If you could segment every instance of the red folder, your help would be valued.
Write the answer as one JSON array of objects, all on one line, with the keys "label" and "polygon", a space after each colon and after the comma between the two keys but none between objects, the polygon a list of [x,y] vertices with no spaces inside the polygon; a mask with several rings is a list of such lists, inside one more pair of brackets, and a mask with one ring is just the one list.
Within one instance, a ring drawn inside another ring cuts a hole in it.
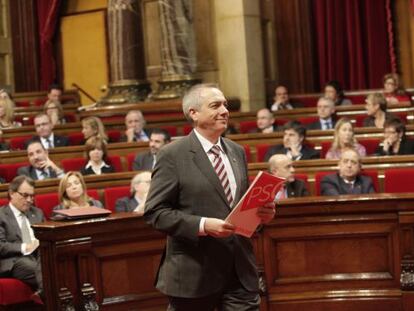
[{"label": "red folder", "polygon": [[250,237],[254,232],[261,221],[257,214],[257,208],[275,200],[276,195],[287,180],[272,175],[266,172],[260,171],[246,192],[241,199],[233,209],[226,219],[226,221],[236,226],[235,233],[243,236]]}]

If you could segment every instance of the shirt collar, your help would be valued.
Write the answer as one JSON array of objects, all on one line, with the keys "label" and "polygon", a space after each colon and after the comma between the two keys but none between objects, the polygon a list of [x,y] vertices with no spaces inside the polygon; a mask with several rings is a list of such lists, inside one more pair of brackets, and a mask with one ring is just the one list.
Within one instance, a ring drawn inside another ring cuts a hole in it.
[{"label": "shirt collar", "polygon": [[[100,165],[100,166],[97,167],[100,169],[102,169],[104,167],[109,167],[108,163],[107,165],[103,160]],[[91,160],[89,161],[88,162],[85,167],[87,169],[93,166],[91,165],[93,164]]]},{"label": "shirt collar", "polygon": [[9,203],[10,209],[11,209],[15,217],[17,218],[21,216],[21,214],[25,214],[19,210],[10,202]]},{"label": "shirt collar", "polygon": [[40,138],[42,142],[46,142],[47,139],[51,142],[53,143],[54,137],[53,131],[47,138],[41,137]]},{"label": "shirt collar", "polygon": [[219,139],[217,143],[215,144],[213,144],[203,136],[195,129],[194,128],[194,133],[195,133],[202,146],[204,151],[207,153],[209,152],[214,145],[218,145],[223,152],[223,149],[221,141],[221,136]]}]

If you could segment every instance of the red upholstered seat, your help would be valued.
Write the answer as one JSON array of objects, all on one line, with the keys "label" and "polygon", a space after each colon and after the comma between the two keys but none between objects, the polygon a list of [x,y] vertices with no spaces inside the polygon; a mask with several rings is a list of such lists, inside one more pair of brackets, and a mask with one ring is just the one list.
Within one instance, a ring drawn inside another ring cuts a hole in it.
[{"label": "red upholstered seat", "polygon": [[326,154],[331,147],[332,142],[324,141],[319,145],[321,145],[320,158],[323,159],[325,158]]},{"label": "red upholstered seat", "polygon": [[59,203],[58,193],[56,192],[57,193],[53,193],[39,194],[35,195],[35,206],[43,210],[44,214],[47,219],[49,219],[52,214],[53,208],[59,204],[60,202]]},{"label": "red upholstered seat", "polygon": [[247,162],[249,162],[250,164],[251,160],[251,155],[250,146],[248,145],[243,145],[244,150],[246,155]]},{"label": "red upholstered seat", "polygon": [[292,102],[298,102],[304,105],[304,107],[316,107],[317,101],[318,101],[318,97],[314,96],[307,96],[309,97],[304,96],[302,97],[298,97],[292,98]]},{"label": "red upholstered seat", "polygon": [[112,165],[116,173],[117,172],[122,172],[123,170],[121,159],[121,157],[117,155],[112,155],[114,156],[108,156],[108,164]]},{"label": "red upholstered seat", "polygon": [[84,135],[80,132],[75,132],[73,133],[69,133],[67,136],[69,140],[69,143],[71,146],[76,145],[82,145],[84,142]]},{"label": "red upholstered seat", "polygon": [[160,126],[160,129],[166,130],[170,135],[172,137],[177,136],[177,127],[173,126]]},{"label": "red upholstered seat", "polygon": [[132,171],[133,169],[133,163],[136,156],[136,154],[135,153],[131,153],[126,156],[127,165],[128,169],[128,171]]},{"label": "red upholstered seat", "polygon": [[184,135],[188,135],[192,130],[193,129],[192,125],[188,124],[187,124],[183,126],[183,133]]},{"label": "red upholstered seat", "polygon": [[122,197],[129,196],[130,194],[130,187],[128,186],[122,186],[118,187],[106,188],[104,192],[105,208],[106,208],[112,211],[115,211],[115,204],[118,199]]},{"label": "red upholstered seat", "polygon": [[385,170],[384,188],[384,192],[395,193],[414,192],[414,185],[413,181],[414,168],[403,168],[399,169],[389,169]]},{"label": "red upholstered seat", "polygon": [[74,171],[79,171],[85,166],[87,162],[85,158],[71,158],[67,159],[62,159],[61,162],[62,167],[65,172]]},{"label": "red upholstered seat", "polygon": [[13,180],[13,178],[17,176],[17,169],[23,166],[29,165],[29,163],[27,162],[19,162],[17,163],[12,163],[4,164],[0,164],[0,176],[4,178],[7,182],[9,182]]},{"label": "red upholstered seat", "polygon": [[68,112],[64,114],[64,119],[65,117],[66,122],[76,122],[77,120],[76,114],[72,112]]},{"label": "red upholstered seat", "polygon": [[257,127],[257,123],[256,120],[253,120],[249,121],[240,121],[239,124],[239,132],[242,133],[248,133],[255,129]]},{"label": "red upholstered seat", "polygon": [[256,156],[257,162],[263,162],[265,157],[266,153],[270,147],[270,144],[257,144],[256,147]]},{"label": "red upholstered seat", "polygon": [[36,106],[43,106],[44,104],[44,103],[48,100],[44,98],[42,99],[37,99],[33,101],[33,104]]},{"label": "red upholstered seat", "polygon": [[32,138],[32,136],[31,135],[28,135],[24,136],[14,137],[10,139],[10,148],[13,150],[24,150],[24,143],[28,140]]},{"label": "red upholstered seat", "polygon": [[376,149],[381,141],[382,140],[378,139],[373,138],[371,139],[361,139],[357,141],[366,148],[366,154],[369,155],[374,154]]},{"label": "red upholstered seat", "polygon": [[7,205],[9,201],[7,198],[0,198],[0,207]]},{"label": "red upholstered seat", "polygon": [[29,107],[30,105],[30,101],[16,101],[15,103],[16,107]]},{"label": "red upholstered seat", "polygon": [[310,124],[318,120],[318,117],[314,116],[316,117],[302,117],[297,119],[301,124],[306,125]]},{"label": "red upholstered seat", "polygon": [[[379,191],[379,187],[378,172],[375,170],[362,170],[360,174],[371,177],[375,191],[377,192]],[[324,176],[331,174],[336,173],[336,171],[323,171],[315,174],[315,183],[316,195],[320,195],[321,193],[320,183]]]},{"label": "red upholstered seat", "polygon": [[100,200],[98,190],[94,189],[91,189],[87,190],[87,195],[92,198],[99,201]]},{"label": "red upholstered seat", "polygon": [[17,279],[11,278],[0,278],[0,305],[3,306],[23,303],[31,301],[31,296],[33,293],[31,289],[28,285],[21,281]]},{"label": "red upholstered seat", "polygon": [[120,130],[108,130],[107,132],[108,138],[110,142],[119,142],[120,140],[122,135]]}]

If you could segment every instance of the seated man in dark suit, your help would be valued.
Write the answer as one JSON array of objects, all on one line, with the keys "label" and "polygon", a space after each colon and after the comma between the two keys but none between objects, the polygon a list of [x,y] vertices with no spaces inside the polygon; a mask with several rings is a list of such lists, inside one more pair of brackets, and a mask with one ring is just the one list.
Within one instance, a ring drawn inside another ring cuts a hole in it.
[{"label": "seated man in dark suit", "polygon": [[125,123],[126,129],[125,133],[121,138],[121,142],[132,142],[149,141],[149,131],[145,130],[144,128],[146,124],[145,118],[140,110],[130,110],[125,117]]},{"label": "seated man in dark suit", "polygon": [[54,162],[49,159],[48,152],[39,141],[33,141],[28,144],[27,151],[28,159],[31,165],[29,166],[20,167],[17,172],[17,175],[24,175],[29,177],[35,180],[41,180],[51,178],[59,178],[63,177],[64,171],[57,166]]},{"label": "seated man in dark suit", "polygon": [[283,138],[283,144],[270,147],[265,156],[265,161],[268,161],[272,155],[277,154],[285,154],[293,160],[316,159],[320,158],[319,152],[303,144],[306,137],[306,129],[300,122],[296,121],[290,121],[283,126],[284,135]]},{"label": "seated man in dark suit", "polygon": [[41,114],[36,115],[34,119],[34,124],[37,135],[33,137],[29,140],[24,143],[27,150],[28,143],[35,140],[40,141],[45,149],[50,149],[56,147],[69,146],[69,140],[67,137],[55,135],[53,132],[53,125],[48,115],[44,113],[39,113]]},{"label": "seated man in dark suit", "polygon": [[281,178],[286,179],[286,183],[284,187],[277,193],[275,199],[279,199],[293,197],[297,197],[308,196],[309,194],[305,184],[302,180],[296,179],[294,175],[295,171],[293,166],[293,162],[287,155],[283,154],[275,154],[270,158],[269,163],[269,169],[272,174],[277,177]]},{"label": "seated man in dark suit", "polygon": [[160,129],[153,129],[150,135],[150,139],[149,144],[150,150],[145,152],[139,153],[134,160],[133,165],[133,170],[152,170],[156,162],[156,158],[157,154],[162,147],[170,142],[171,138],[169,134],[166,130]]},{"label": "seated man in dark suit", "polygon": [[123,197],[117,200],[115,204],[115,212],[136,212],[142,214],[144,213],[145,202],[149,190],[151,179],[151,172],[142,172],[135,175],[131,182],[131,195],[127,197]]},{"label": "seated man in dark suit", "polygon": [[309,130],[324,130],[333,129],[336,123],[335,110],[335,102],[330,99],[325,97],[321,97],[318,101],[317,106],[317,115],[318,113],[319,120],[312,123],[307,126],[308,131]]},{"label": "seated man in dark suit", "polygon": [[275,120],[273,113],[268,109],[264,108],[257,111],[257,128],[249,132],[254,133],[272,133],[277,131],[278,130],[278,126],[274,124]]},{"label": "seated man in dark suit", "polygon": [[361,165],[360,157],[356,149],[349,149],[343,150],[338,164],[339,170],[337,173],[331,174],[324,177],[321,182],[321,194],[325,195],[361,194],[372,193],[375,192],[372,180],[369,176],[360,175]]},{"label": "seated man in dark suit", "polygon": [[18,176],[10,183],[8,192],[10,200],[8,205],[0,208],[0,276],[15,278],[27,283],[33,290],[37,291],[42,289],[42,280],[41,269],[38,251],[39,242],[35,237],[32,229],[30,225],[44,221],[43,211],[33,206],[34,192],[34,182],[31,178],[24,176]]},{"label": "seated man in dark suit", "polygon": [[294,109],[295,108],[299,108],[303,107],[303,105],[299,103],[294,103],[290,101],[287,87],[282,85],[278,85],[275,89],[275,95],[273,99],[273,103],[271,106],[271,111],[288,110]]}]

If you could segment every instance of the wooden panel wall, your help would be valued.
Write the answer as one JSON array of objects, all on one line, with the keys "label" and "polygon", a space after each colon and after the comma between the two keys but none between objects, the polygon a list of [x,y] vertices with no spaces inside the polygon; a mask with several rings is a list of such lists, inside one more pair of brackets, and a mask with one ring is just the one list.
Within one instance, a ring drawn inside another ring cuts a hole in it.
[{"label": "wooden panel wall", "polygon": [[40,85],[39,76],[39,61],[37,15],[36,0],[14,0],[9,2],[10,6],[10,15],[12,34],[13,60],[14,65],[15,91],[18,92],[27,92],[39,90]]}]

